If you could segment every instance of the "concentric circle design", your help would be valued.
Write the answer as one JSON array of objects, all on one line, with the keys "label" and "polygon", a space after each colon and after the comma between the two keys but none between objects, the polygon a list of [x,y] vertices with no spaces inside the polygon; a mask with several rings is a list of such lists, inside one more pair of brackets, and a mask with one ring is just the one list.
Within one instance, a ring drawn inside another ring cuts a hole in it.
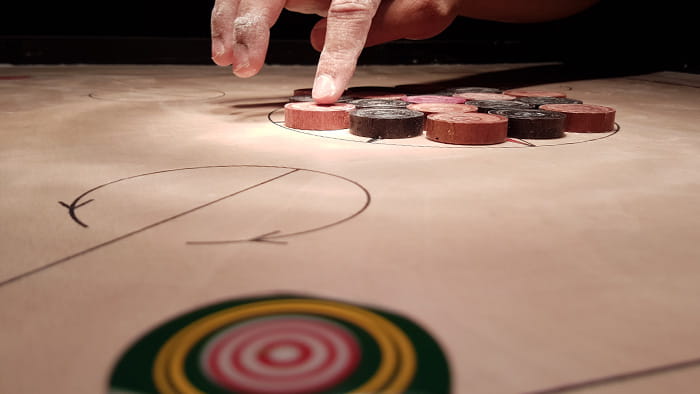
[{"label": "concentric circle design", "polygon": [[[208,374],[217,384],[232,389],[257,392],[296,393],[305,385],[312,387],[324,387],[348,372],[354,354],[348,338],[325,325],[327,335],[314,337],[324,330],[308,331],[311,325],[297,324],[289,335],[270,327],[270,321],[263,332],[255,331],[254,335],[243,326],[243,339],[232,334],[242,329],[238,327],[227,330],[206,346],[203,357],[206,361]],[[371,378],[358,388],[356,392],[377,392],[381,391],[402,392],[410,383],[415,372],[416,362],[415,352],[411,342],[399,328],[381,316],[360,308],[330,301],[297,299],[263,301],[223,310],[194,322],[177,333],[163,347],[156,358],[153,374],[159,393],[202,393],[189,379],[185,370],[185,360],[197,343],[218,330],[250,319],[281,314],[295,314],[302,313],[332,318],[355,326],[369,334],[379,347],[381,355],[379,366]],[[302,374],[293,380],[294,375],[285,377],[287,380],[281,383],[270,380],[264,384],[264,376],[275,369],[256,359],[255,349],[287,337],[295,340],[293,348],[303,353],[304,349],[316,355],[298,371],[319,369],[322,373],[310,378],[304,379]],[[264,333],[271,334],[271,338],[264,339]],[[265,324],[255,320],[255,324]],[[300,330],[303,325],[307,331]]]},{"label": "concentric circle design", "polygon": [[110,380],[110,393],[138,392],[144,394],[198,394],[252,393],[271,394],[343,393],[414,392],[444,394],[450,393],[450,376],[446,358],[437,342],[423,329],[408,319],[389,312],[332,300],[291,295],[276,295],[264,297],[231,300],[193,310],[155,328],[131,346],[116,364]]},{"label": "concentric circle design", "polygon": [[340,325],[324,319],[305,316],[279,316],[281,317],[261,318],[229,328],[209,340],[201,357],[202,368],[211,380],[223,387],[235,391],[269,393],[278,392],[280,387],[285,387],[286,392],[314,392],[329,388],[349,375],[356,367],[360,358],[360,345],[351,333]]}]

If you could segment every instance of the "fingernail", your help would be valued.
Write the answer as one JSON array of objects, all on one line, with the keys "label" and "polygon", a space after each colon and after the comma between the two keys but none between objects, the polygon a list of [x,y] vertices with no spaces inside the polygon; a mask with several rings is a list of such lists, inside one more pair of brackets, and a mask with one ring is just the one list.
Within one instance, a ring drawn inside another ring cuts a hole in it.
[{"label": "fingernail", "polygon": [[220,40],[213,40],[212,43],[212,59],[214,63],[220,66],[225,66],[230,64],[230,61],[228,64],[223,58],[225,51],[224,43]]},{"label": "fingernail", "polygon": [[212,58],[215,59],[221,56],[224,52],[225,51],[223,43],[219,40],[215,40],[212,44]]},{"label": "fingernail", "polygon": [[312,96],[316,101],[322,101],[326,100],[330,97],[334,97],[336,93],[337,88],[335,82],[331,76],[327,75],[320,75],[316,78],[313,89]]},{"label": "fingernail", "polygon": [[233,71],[237,76],[242,77],[248,77],[252,75],[251,73],[249,57],[248,48],[244,45],[238,44],[234,46],[234,55],[236,62]]}]

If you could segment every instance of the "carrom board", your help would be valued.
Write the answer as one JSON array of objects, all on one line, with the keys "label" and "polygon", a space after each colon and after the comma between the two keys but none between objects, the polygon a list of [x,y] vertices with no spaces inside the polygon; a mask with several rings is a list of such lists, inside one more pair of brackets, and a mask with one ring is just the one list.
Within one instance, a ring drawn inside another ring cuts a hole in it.
[{"label": "carrom board", "polygon": [[535,71],[552,65],[360,66],[351,84],[358,86],[389,86],[454,81],[455,85],[482,85],[565,91],[569,97],[616,108],[616,132],[567,136],[560,140],[520,141],[481,147],[440,145],[421,137],[402,140],[366,140],[343,131],[313,132],[285,129],[281,108],[295,89],[310,87],[315,69],[303,66],[267,66],[258,77],[237,80],[228,69],[211,66],[41,66],[0,68],[0,251],[0,393],[107,393],[110,377],[124,351],[154,328],[186,312],[227,300],[289,293],[353,302],[409,317],[431,334],[446,354],[454,393],[588,392],[593,393],[694,393],[700,376],[700,79],[695,75],[667,72],[642,75],[579,78]]}]

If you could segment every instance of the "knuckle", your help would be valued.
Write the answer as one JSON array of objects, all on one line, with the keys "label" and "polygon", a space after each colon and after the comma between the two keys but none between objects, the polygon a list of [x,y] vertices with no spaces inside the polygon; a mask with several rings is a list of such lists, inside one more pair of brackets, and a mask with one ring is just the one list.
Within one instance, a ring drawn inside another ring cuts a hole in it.
[{"label": "knuckle", "polygon": [[230,13],[230,5],[226,2],[217,1],[213,8],[211,15],[211,29],[212,37],[218,38],[222,37],[227,29],[228,22],[228,17]]},{"label": "knuckle", "polygon": [[254,22],[251,17],[245,16],[240,16],[233,21],[233,25],[235,33],[240,33],[246,31],[250,29],[254,26]]},{"label": "knuckle", "polygon": [[211,34],[212,38],[222,38],[224,35],[224,29],[221,22],[217,20],[212,20],[211,27]]},{"label": "knuckle", "polygon": [[315,14],[323,16],[327,15],[327,11],[329,7],[330,0],[287,0],[285,4],[285,8],[290,11],[295,12],[306,14]]},{"label": "knuckle", "polygon": [[331,51],[324,51],[321,55],[319,60],[323,63],[327,65],[331,65],[335,67],[341,66],[349,62],[354,61],[358,53],[357,48],[350,47],[346,48],[338,47]]},{"label": "knuckle", "polygon": [[329,17],[359,19],[371,19],[376,11],[378,4],[378,0],[337,0],[332,2],[328,10]]},{"label": "knuckle", "polygon": [[244,15],[236,18],[233,22],[233,30],[234,40],[238,43],[245,43],[253,41],[258,37],[263,34],[263,25],[258,17],[248,15]]}]

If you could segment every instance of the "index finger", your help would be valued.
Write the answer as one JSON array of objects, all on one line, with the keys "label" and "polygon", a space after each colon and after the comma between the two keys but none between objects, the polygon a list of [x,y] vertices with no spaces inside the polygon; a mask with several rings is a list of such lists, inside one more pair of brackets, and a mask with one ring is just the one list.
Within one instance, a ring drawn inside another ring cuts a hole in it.
[{"label": "index finger", "polygon": [[324,47],[321,53],[314,83],[312,95],[315,101],[319,103],[331,103],[336,101],[347,86],[355,70],[358,58],[364,46],[373,18],[377,11],[381,0],[332,0],[328,10],[326,34]]}]

